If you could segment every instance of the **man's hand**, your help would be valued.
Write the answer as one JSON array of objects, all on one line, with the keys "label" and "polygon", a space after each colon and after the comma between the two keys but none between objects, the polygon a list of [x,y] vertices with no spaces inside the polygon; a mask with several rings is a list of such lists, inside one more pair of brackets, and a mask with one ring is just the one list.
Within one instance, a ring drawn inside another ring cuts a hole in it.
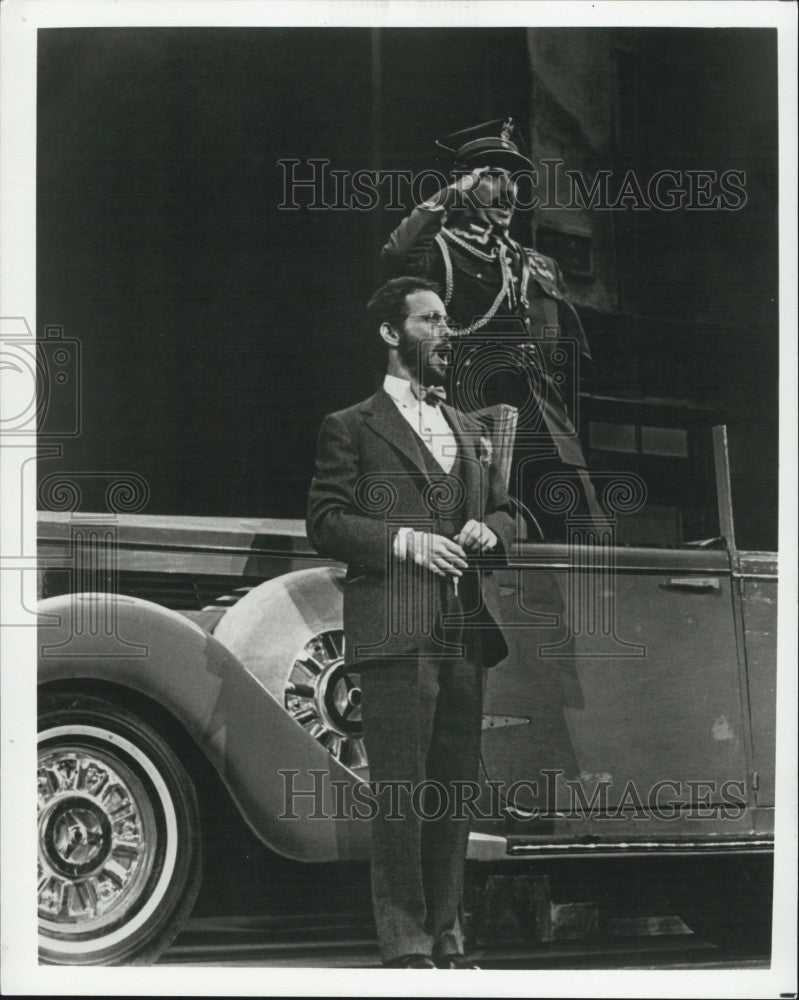
[{"label": "man's hand", "polygon": [[453,183],[448,186],[447,191],[468,193],[478,187],[484,174],[490,169],[487,165],[475,169],[467,174],[463,174],[456,179]]},{"label": "man's hand", "polygon": [[420,205],[421,208],[431,211],[443,209],[447,212],[454,210],[462,210],[471,206],[472,202],[468,195],[469,191],[474,191],[479,185],[483,174],[488,170],[488,166],[477,168],[470,173],[462,174],[451,184],[441,189],[434,195]]},{"label": "man's hand", "polygon": [[496,545],[498,540],[496,534],[485,524],[470,518],[453,541],[467,551],[478,552],[484,552],[492,550]]},{"label": "man's hand", "polygon": [[426,569],[441,577],[451,576],[460,577],[464,569],[468,568],[465,552],[457,542],[435,533],[418,531],[409,531],[406,540],[406,557]]}]

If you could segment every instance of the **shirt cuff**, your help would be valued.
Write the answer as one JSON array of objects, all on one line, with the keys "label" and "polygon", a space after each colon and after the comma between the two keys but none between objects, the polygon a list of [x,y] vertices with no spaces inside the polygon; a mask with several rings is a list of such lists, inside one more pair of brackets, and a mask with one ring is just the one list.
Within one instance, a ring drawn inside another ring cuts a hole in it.
[{"label": "shirt cuff", "polygon": [[408,527],[400,527],[397,531],[394,537],[393,544],[393,554],[395,558],[403,560],[407,557],[407,542],[409,534],[414,530]]}]

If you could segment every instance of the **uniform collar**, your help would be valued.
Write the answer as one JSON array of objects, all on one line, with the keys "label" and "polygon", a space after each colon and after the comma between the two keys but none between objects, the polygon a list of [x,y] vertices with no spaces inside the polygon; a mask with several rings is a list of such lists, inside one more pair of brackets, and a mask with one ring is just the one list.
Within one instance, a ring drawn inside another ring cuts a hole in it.
[{"label": "uniform collar", "polygon": [[502,243],[512,251],[518,251],[518,245],[510,236],[508,231],[477,218],[459,227],[451,226],[450,231],[465,241],[483,247]]},{"label": "uniform collar", "polygon": [[452,226],[452,231],[462,238],[479,244],[484,245],[489,241],[494,231],[493,226],[489,223],[480,219],[471,219],[456,227]]}]

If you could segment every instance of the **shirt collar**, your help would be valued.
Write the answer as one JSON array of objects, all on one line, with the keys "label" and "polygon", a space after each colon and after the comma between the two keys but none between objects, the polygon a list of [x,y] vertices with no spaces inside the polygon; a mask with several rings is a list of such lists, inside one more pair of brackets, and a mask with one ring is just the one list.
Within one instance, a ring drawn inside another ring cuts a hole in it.
[{"label": "shirt collar", "polygon": [[411,384],[409,380],[392,375],[386,374],[384,379],[383,388],[399,405],[410,407],[417,407],[420,405],[419,401],[413,394],[411,390]]}]

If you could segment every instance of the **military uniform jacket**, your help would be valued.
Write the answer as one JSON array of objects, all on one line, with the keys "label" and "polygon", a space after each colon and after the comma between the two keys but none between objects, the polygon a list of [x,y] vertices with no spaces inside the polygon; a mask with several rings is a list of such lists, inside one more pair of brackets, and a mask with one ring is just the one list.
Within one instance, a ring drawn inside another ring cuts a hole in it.
[{"label": "military uniform jacket", "polygon": [[[558,263],[477,221],[442,226],[445,216],[441,209],[415,208],[392,234],[381,255],[389,276],[414,275],[438,282],[442,290],[442,297],[452,318],[469,334],[489,335],[499,325],[503,316],[521,318],[530,336],[532,356],[539,371],[541,391],[537,397],[541,427],[548,431],[550,452],[569,465],[586,466],[575,426],[575,402],[580,384],[590,375],[591,355],[579,316],[570,301]],[[560,341],[566,352],[557,350]],[[506,278],[503,282],[503,258]]]}]

